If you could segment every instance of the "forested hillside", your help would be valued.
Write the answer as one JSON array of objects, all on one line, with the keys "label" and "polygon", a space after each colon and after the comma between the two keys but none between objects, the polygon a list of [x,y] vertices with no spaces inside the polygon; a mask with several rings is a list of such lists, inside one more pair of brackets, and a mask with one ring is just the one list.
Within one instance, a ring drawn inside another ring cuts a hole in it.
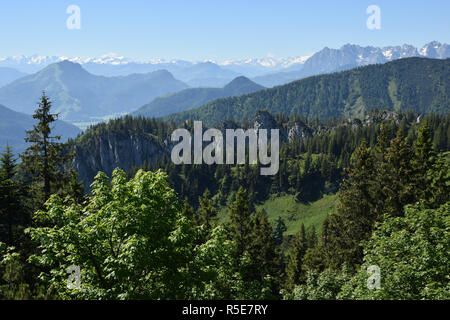
[{"label": "forested hillside", "polygon": [[266,110],[274,114],[281,113],[288,115],[298,115],[312,119],[324,119],[343,116],[350,117],[356,117],[374,109],[380,109],[402,111],[410,110],[417,113],[424,114],[434,113],[443,114],[449,112],[450,80],[450,59],[440,60],[421,58],[407,58],[380,65],[372,65],[338,73],[311,77],[274,88],[241,96],[215,100],[199,108],[168,116],[164,119],[181,122],[187,119],[201,120],[206,124],[212,126],[227,120],[240,120],[244,118],[252,119],[258,110]]},{"label": "forested hillside", "polygon": [[[75,159],[75,165],[87,189],[97,170],[112,174],[114,168],[119,167],[127,171],[130,178],[140,169],[154,171],[162,168],[168,175],[169,185],[184,199],[197,210],[204,192],[209,193],[218,214],[210,219],[222,224],[229,220],[227,208],[233,200],[240,186],[246,189],[251,206],[265,211],[274,229],[286,226],[286,230],[282,231],[288,239],[304,224],[308,230],[320,233],[321,225],[327,214],[335,210],[337,204],[335,195],[339,189],[341,180],[345,176],[344,169],[350,166],[352,154],[364,138],[371,145],[375,144],[383,122],[389,125],[390,138],[400,128],[406,132],[410,143],[414,140],[419,126],[416,122],[421,118],[411,112],[407,114],[399,114],[395,112],[374,112],[366,116],[363,121],[356,119],[349,121],[342,119],[331,120],[324,122],[310,121],[304,118],[279,116],[273,117],[266,113],[261,113],[253,122],[243,123],[234,123],[234,126],[246,128],[263,125],[270,129],[279,128],[284,139],[280,158],[280,172],[274,177],[259,176],[259,166],[201,165],[188,165],[174,166],[170,160],[170,148],[169,135],[175,126],[154,119],[134,118],[129,117],[112,121],[107,125],[97,125],[89,130],[75,142],[78,155]],[[434,131],[433,144],[434,148],[439,151],[450,150],[449,117],[432,116],[427,118]],[[112,153],[101,151],[107,146],[112,147]],[[192,121],[183,125],[192,131]],[[155,152],[147,154],[147,149]],[[230,125],[227,121],[224,125]]]},{"label": "forested hillside", "polygon": [[200,106],[208,102],[218,98],[236,96],[264,89],[265,88],[244,77],[238,77],[222,88],[191,88],[159,97],[135,111],[132,114],[136,116],[139,115],[147,117],[160,117],[174,113],[192,109]]},{"label": "forested hillside", "polygon": [[[126,117],[94,126],[75,140],[63,144],[51,136],[51,128],[57,116],[51,113],[51,101],[44,94],[34,116],[39,123],[25,135],[30,146],[20,156],[20,163],[8,147],[0,158],[0,298],[5,299],[443,299],[449,299],[448,280],[450,165],[450,115],[433,115],[421,116],[412,112],[372,111],[360,119],[335,118],[322,121],[259,111],[253,121],[225,122],[224,127],[279,129],[282,141],[279,172],[272,176],[260,175],[259,164],[229,165],[174,165],[169,158],[171,147],[168,137],[177,125],[153,119]],[[367,284],[366,267],[374,265],[389,272],[382,277],[380,288],[372,291]],[[67,272],[75,268],[82,275],[81,280],[69,282]],[[74,167],[90,185],[86,193]],[[192,132],[194,123],[191,119],[181,126]]]}]

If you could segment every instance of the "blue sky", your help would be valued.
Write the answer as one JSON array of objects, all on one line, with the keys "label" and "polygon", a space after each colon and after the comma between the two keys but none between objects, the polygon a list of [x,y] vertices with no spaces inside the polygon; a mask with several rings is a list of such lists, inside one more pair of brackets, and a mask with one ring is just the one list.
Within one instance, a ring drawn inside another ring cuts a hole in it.
[{"label": "blue sky", "polygon": [[[195,60],[212,59],[218,60],[263,57],[270,55],[277,57],[300,56],[308,55],[325,47],[337,48],[347,43],[363,45],[384,46],[408,43],[419,47],[432,40],[450,43],[450,1],[446,0],[388,0],[310,0],[306,1],[300,0],[162,0],[158,1],[146,0],[69,0],[4,0],[0,8],[0,56],[27,54],[58,55],[90,57],[112,52],[133,58],[157,58]],[[366,26],[366,8],[373,4],[381,8],[381,30],[369,30]],[[67,15],[66,10],[69,5],[78,5],[81,10],[81,30],[69,30],[66,26]]]}]

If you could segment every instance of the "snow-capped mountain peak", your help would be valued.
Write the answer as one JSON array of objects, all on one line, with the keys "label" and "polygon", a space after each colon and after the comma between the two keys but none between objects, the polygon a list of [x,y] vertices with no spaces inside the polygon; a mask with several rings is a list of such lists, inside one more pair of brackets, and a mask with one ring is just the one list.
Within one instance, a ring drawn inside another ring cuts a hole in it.
[{"label": "snow-capped mountain peak", "polygon": [[83,65],[111,67],[128,65],[133,64],[150,66],[154,69],[161,67],[161,69],[182,68],[189,67],[201,63],[210,63],[243,75],[252,76],[273,72],[297,70],[304,68],[311,71],[326,72],[352,67],[376,63],[384,63],[397,59],[418,56],[443,59],[450,57],[450,45],[434,41],[418,49],[411,45],[406,44],[399,46],[389,46],[382,48],[369,46],[365,47],[349,44],[344,45],[339,49],[331,49],[327,47],[311,56],[297,56],[282,58],[277,58],[272,55],[262,58],[231,59],[220,61],[208,59],[197,62],[190,62],[181,60],[153,58],[139,60],[133,59],[114,53],[105,54],[98,57],[71,57],[67,56],[21,55],[6,57],[0,57],[0,67],[11,67],[23,72],[31,73],[39,70],[50,64],[66,60]]},{"label": "snow-capped mountain peak", "polygon": [[420,55],[432,58],[444,59],[450,57],[450,45],[446,44],[441,44],[440,42],[434,41],[427,44],[419,51]]}]

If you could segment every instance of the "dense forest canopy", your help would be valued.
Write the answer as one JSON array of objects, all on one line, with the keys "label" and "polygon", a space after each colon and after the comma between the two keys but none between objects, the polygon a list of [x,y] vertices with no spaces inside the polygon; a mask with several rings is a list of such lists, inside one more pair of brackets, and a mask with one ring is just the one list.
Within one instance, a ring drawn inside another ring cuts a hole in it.
[{"label": "dense forest canopy", "polygon": [[286,115],[298,115],[312,119],[325,119],[342,116],[353,117],[359,116],[374,109],[402,111],[411,111],[422,114],[446,114],[448,110],[448,103],[450,95],[450,59],[442,60],[422,58],[406,58],[383,64],[366,66],[342,72],[311,77],[273,88],[245,95],[215,100],[199,108],[167,116],[165,119],[181,122],[188,119],[202,120],[207,125],[214,126],[226,120],[240,120],[244,118],[252,119],[258,110],[266,110],[273,114],[282,113]]}]

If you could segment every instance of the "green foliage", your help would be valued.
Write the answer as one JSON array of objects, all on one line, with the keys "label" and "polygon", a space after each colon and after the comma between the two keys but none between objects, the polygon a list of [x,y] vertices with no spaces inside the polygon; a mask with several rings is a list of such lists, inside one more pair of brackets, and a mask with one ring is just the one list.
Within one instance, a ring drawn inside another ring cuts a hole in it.
[{"label": "green foliage", "polygon": [[8,247],[3,243],[0,242],[0,273],[1,277],[0,282],[0,300],[25,300],[29,299],[31,294],[29,286],[24,280],[24,272],[19,253],[15,252],[13,247]]},{"label": "green foliage", "polygon": [[[228,239],[228,235],[222,227],[215,228],[204,242],[198,241],[204,237],[202,228],[197,228],[181,207],[173,190],[168,187],[165,174],[160,171],[155,173],[140,171],[128,182],[124,172],[118,169],[114,171],[111,182],[103,172],[98,174],[92,186],[92,194],[84,204],[73,201],[65,202],[57,195],[53,195],[46,204],[46,209],[36,213],[35,218],[38,225],[53,225],[49,227],[40,226],[27,229],[33,239],[38,245],[38,253],[29,258],[31,262],[43,268],[39,278],[56,297],[63,299],[243,299],[259,299],[272,296],[272,282],[269,277],[248,282],[243,281],[247,271],[255,265],[247,253],[239,253],[237,243]],[[67,288],[67,268],[71,266],[78,266],[81,271],[80,288],[71,289]],[[260,236],[272,233],[264,229]],[[265,227],[270,226],[266,220]]]},{"label": "green foliage", "polygon": [[251,212],[249,206],[250,206],[246,190],[243,188],[241,186],[236,194],[236,199],[230,207],[230,224],[229,228],[231,237],[236,243],[238,250],[238,256],[242,256],[248,247],[250,239],[251,229],[251,219],[250,221]]},{"label": "green foliage", "polygon": [[296,286],[292,292],[287,291],[283,291],[283,298],[290,300],[335,300],[337,299],[343,285],[349,281],[350,277],[344,268],[343,272],[339,272],[328,270],[320,273],[313,271],[308,271],[306,279],[306,283],[302,285]]},{"label": "green foliage", "polygon": [[348,178],[344,180],[339,193],[339,199],[338,214],[329,216],[329,223],[326,232],[327,241],[322,244],[327,257],[327,265],[334,269],[338,269],[345,263],[350,266],[356,265],[362,258],[362,249],[359,244],[370,235],[373,225],[377,218],[372,210],[374,177],[375,170],[374,161],[365,141],[363,141],[361,145],[355,152],[352,170],[349,171]]},{"label": "green foliage", "polygon": [[[405,131],[409,144],[415,140],[419,126],[416,122],[417,116],[411,112],[399,114],[385,111],[369,113],[364,122],[359,120],[331,119],[320,122],[308,120],[298,116],[287,117],[281,114],[275,117],[278,126],[283,130],[297,124],[306,136],[283,143],[280,152],[280,171],[273,177],[259,175],[259,165],[236,166],[226,165],[173,165],[164,142],[175,127],[174,123],[169,124],[155,119],[125,117],[97,125],[89,129],[75,141],[74,149],[78,154],[76,162],[87,190],[97,171],[103,171],[111,175],[113,166],[105,158],[104,141],[125,143],[127,149],[134,150],[133,141],[138,140],[155,147],[157,151],[143,158],[142,154],[137,152],[129,156],[118,156],[111,159],[127,172],[129,177],[133,176],[140,168],[149,171],[161,169],[168,173],[168,182],[183,199],[187,197],[191,205],[196,209],[200,206],[198,201],[207,188],[210,192],[218,211],[233,202],[235,193],[241,186],[248,190],[251,201],[257,206],[266,203],[274,208],[264,207],[273,223],[273,212],[286,208],[290,211],[305,211],[301,204],[307,205],[337,192],[346,167],[350,166],[351,156],[363,140],[367,140],[367,147],[372,147],[376,144],[382,122],[388,128],[387,143],[393,138],[400,125],[407,124]],[[425,118],[434,133],[439,128],[446,128],[450,122],[450,117],[430,115]],[[254,125],[244,120],[238,127],[248,128]],[[182,126],[192,131],[192,121],[186,121]],[[323,214],[313,222],[319,228],[323,218]],[[443,151],[450,148],[450,144],[442,144]],[[291,226],[287,234],[292,234],[296,232]],[[85,156],[93,160],[88,163],[83,160]],[[297,201],[291,201],[291,195],[295,195]],[[286,212],[286,215],[299,215],[296,213]],[[295,229],[301,225],[296,222]],[[310,223],[305,221],[305,227]]]},{"label": "green foliage", "polygon": [[416,141],[413,148],[409,145],[401,128],[388,146],[386,132],[382,133],[379,137],[377,146],[371,151],[364,142],[355,153],[353,165],[339,192],[340,203],[337,214],[330,216],[327,228],[326,241],[323,245],[325,252],[327,266],[336,270],[345,262],[350,268],[354,268],[361,264],[363,255],[362,248],[363,242],[369,238],[376,222],[386,216],[403,216],[403,206],[422,200],[426,201],[427,205],[432,208],[437,207],[449,201],[449,182],[448,178],[449,164],[435,157],[428,126],[425,122],[419,132],[419,137]]},{"label": "green foliage", "polygon": [[[365,252],[364,263],[357,274],[347,283],[343,287],[339,297],[347,299],[381,299],[385,300],[398,299],[402,300],[441,299],[446,300],[450,299],[450,262],[449,258],[450,246],[450,207],[448,203],[436,209],[425,209],[422,205],[406,206],[404,217],[387,217],[374,232],[370,240],[365,246]],[[379,267],[381,272],[381,290],[369,290],[367,286],[367,266],[375,265]]]},{"label": "green foliage", "polygon": [[405,138],[403,130],[400,129],[395,139],[392,140],[388,149],[384,157],[385,161],[380,162],[378,180],[384,203],[384,212],[393,215],[403,215],[403,207],[407,204],[411,203],[416,199],[420,199],[415,197],[415,187],[413,167],[411,161],[413,158],[413,151]]},{"label": "green foliage", "polygon": [[1,167],[0,168],[0,228],[4,227],[4,231],[0,233],[0,241],[4,241],[8,246],[17,246],[22,239],[22,230],[30,221],[29,211],[26,205],[25,195],[26,195],[25,187],[17,178],[16,160],[11,152],[11,148],[7,146],[5,151],[0,158]]},{"label": "green foliage", "polygon": [[[432,147],[430,130],[426,121],[419,130],[417,139],[411,148],[401,128],[396,137],[389,142],[387,128],[383,127],[376,146],[371,150],[364,141],[355,153],[352,166],[339,192],[340,202],[337,213],[329,215],[323,225],[320,243],[313,249],[309,249],[304,256],[303,269],[311,274],[305,284],[285,292],[284,296],[288,298],[312,299],[449,299],[448,261],[450,220],[448,181],[449,163],[443,155],[436,156]],[[368,286],[368,267],[374,265],[381,268],[381,290],[371,290]],[[421,205],[411,205],[419,201]],[[356,272],[354,278],[348,278]],[[334,280],[329,276],[334,273]],[[346,266],[345,271],[340,268]]]},{"label": "green foliage", "polygon": [[[43,227],[33,228],[29,230],[33,240],[38,242],[41,253],[32,257],[32,261],[49,268],[52,272],[42,274],[41,279],[45,281],[63,298],[104,299],[175,298],[184,296],[180,283],[189,281],[181,267],[185,265],[190,254],[190,244],[195,234],[187,232],[190,227],[187,219],[181,216],[175,195],[167,185],[164,174],[138,172],[135,178],[127,182],[122,171],[116,170],[110,185],[106,176],[100,173],[93,184],[92,197],[86,205],[73,204],[66,206],[58,196],[52,196],[47,205],[47,210],[38,212],[35,217],[37,222],[53,224],[53,228]],[[79,290],[71,291],[66,288],[67,275],[65,270],[71,265],[77,265],[82,269],[82,284]]]},{"label": "green foliage", "polygon": [[30,184],[34,193],[34,207],[39,208],[50,196],[53,192],[57,192],[64,184],[67,180],[67,176],[64,172],[64,166],[73,158],[72,154],[68,153],[68,145],[58,142],[62,138],[59,136],[52,136],[52,125],[57,119],[59,115],[51,113],[52,104],[48,97],[43,93],[38,107],[33,116],[38,122],[33,129],[27,132],[26,142],[31,144],[21,156],[21,168]]},{"label": "green foliage", "polygon": [[77,172],[73,169],[71,169],[70,172],[70,179],[67,186],[66,190],[66,195],[77,203],[82,203],[86,200],[85,191],[83,186],[81,182],[79,181]]},{"label": "green foliage", "polygon": [[274,239],[277,245],[281,245],[283,242],[284,237],[283,235],[286,230],[287,232],[287,228],[285,223],[282,217],[281,216],[276,220],[276,224],[274,232]]},{"label": "green foliage", "polygon": [[308,248],[308,243],[305,228],[303,224],[302,224],[299,232],[295,235],[291,241],[290,246],[290,250],[288,256],[288,261],[286,269],[286,274],[287,278],[285,286],[288,290],[292,290],[296,285],[304,281],[304,275],[302,271],[303,259],[305,255]]},{"label": "green foliage", "polygon": [[36,283],[30,284],[28,272],[31,270],[24,260],[24,256],[14,247],[7,247],[6,244],[0,242],[0,300],[23,300],[54,299],[43,286],[36,285]]},{"label": "green foliage", "polygon": [[[266,211],[256,211],[252,218],[251,225],[251,230],[250,243],[248,247],[248,251],[252,264],[246,275],[246,280],[253,280],[259,283],[271,284],[272,298],[278,295],[281,273],[281,266],[280,253],[274,238],[272,227],[265,212]],[[273,279],[270,281],[265,279]]]},{"label": "green foliage", "polygon": [[287,229],[284,233],[284,237],[287,238],[296,234],[303,223],[306,229],[309,229],[313,227],[320,231],[322,222],[329,213],[335,210],[337,197],[335,194],[327,194],[318,200],[310,203],[304,203],[296,201],[295,196],[291,195],[272,196],[271,198],[255,206],[260,210],[264,209],[267,213],[270,221],[276,226],[278,219],[284,219]]},{"label": "green foliage", "polygon": [[211,220],[215,218],[217,214],[217,212],[211,199],[211,195],[208,189],[206,189],[202,197],[199,198],[199,207],[197,211],[197,221],[199,225],[204,225],[206,229],[210,230],[211,226]]},{"label": "green foliage", "polygon": [[245,268],[248,263],[248,259],[242,259],[236,267],[235,260],[237,248],[234,242],[229,240],[227,232],[223,227],[220,226],[213,229],[209,238],[206,242],[196,247],[193,253],[194,259],[193,263],[199,266],[199,271],[203,276],[203,281],[199,283],[198,287],[193,287],[189,288],[190,292],[189,298],[194,299],[244,299],[255,298],[259,296],[262,290],[254,290],[252,293],[247,290],[241,273],[238,268]]},{"label": "green foliage", "polygon": [[[375,109],[393,110],[395,101],[398,109],[403,111],[410,110],[422,114],[432,113],[443,114],[448,113],[450,66],[450,59],[442,60],[415,58],[407,58],[380,65],[371,65],[343,72],[316,76],[273,88],[238,97],[226,98],[215,100],[199,108],[168,116],[165,119],[174,120],[178,123],[188,119],[202,120],[206,125],[214,125],[227,120],[239,120],[243,118],[252,119],[257,111],[266,109],[273,114],[282,113],[286,115],[299,115],[312,119],[316,118],[325,119],[346,115],[355,116],[363,110],[368,111]],[[395,83],[396,92],[394,92],[391,83]]]},{"label": "green foliage", "polygon": [[[52,196],[36,215],[33,226],[28,232],[36,247],[19,240],[18,251],[1,246],[0,292],[1,298],[113,299],[280,299],[280,288],[284,287],[282,295],[285,299],[387,298],[400,299],[446,299],[448,295],[447,261],[448,241],[437,238],[438,233],[448,238],[448,205],[450,190],[449,155],[442,152],[448,150],[448,141],[437,135],[450,123],[450,117],[430,116],[417,125],[417,115],[374,111],[363,121],[344,121],[337,119],[318,122],[295,116],[276,115],[278,127],[287,128],[296,122],[307,136],[285,142],[280,151],[280,172],[274,177],[260,176],[258,165],[229,166],[225,165],[173,165],[164,153],[141,166],[154,172],[139,170],[139,163],[132,164],[127,173],[119,169],[113,172],[112,180],[100,172],[91,186],[90,195],[86,195],[75,171],[66,172],[62,160],[69,153],[62,146],[49,163],[55,163],[44,175],[29,170],[43,170],[46,162],[42,151],[16,175],[14,158],[8,149],[1,159],[0,182],[0,228],[7,231],[11,220],[13,232],[1,232],[2,240],[9,246],[15,244],[27,223],[13,219],[26,217],[28,201],[36,203],[45,199],[38,193],[27,195],[19,178],[29,178],[34,189],[45,189],[47,175]],[[147,140],[160,146],[175,125],[152,119],[126,117],[93,127],[75,141],[74,149],[81,155],[91,151],[95,162],[102,156],[99,146],[105,136],[145,136]],[[386,292],[370,291],[363,286],[367,278],[366,266],[375,264],[392,271],[396,278],[387,278]],[[43,122],[51,123],[50,103],[43,99],[42,122],[30,135],[36,138],[34,149],[44,145],[46,131],[49,145],[55,142]],[[68,266],[79,266],[81,271],[81,288],[67,289]],[[398,244],[391,255],[385,254],[396,239]],[[403,207],[420,200],[422,207]],[[253,125],[244,119],[241,126],[247,128]],[[182,125],[192,131],[192,120]],[[339,202],[336,210],[336,192],[339,188]],[[323,223],[320,235],[315,231]]]}]

